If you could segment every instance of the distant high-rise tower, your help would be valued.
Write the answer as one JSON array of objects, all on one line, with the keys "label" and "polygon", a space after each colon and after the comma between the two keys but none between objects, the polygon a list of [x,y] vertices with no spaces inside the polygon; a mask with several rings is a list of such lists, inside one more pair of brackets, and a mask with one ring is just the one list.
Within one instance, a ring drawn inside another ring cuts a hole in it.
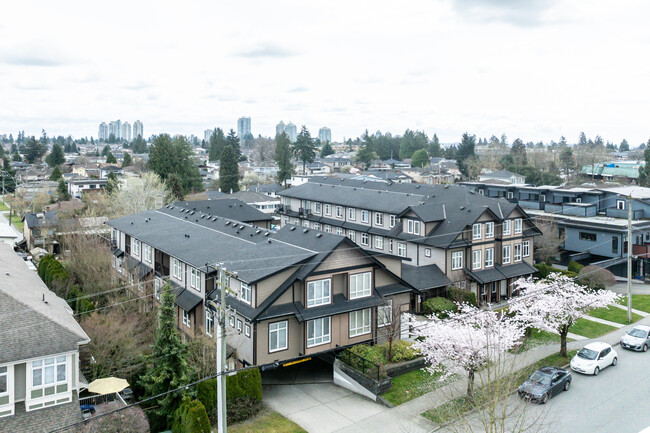
[{"label": "distant high-rise tower", "polygon": [[237,133],[240,139],[240,144],[242,140],[246,139],[247,136],[251,134],[251,117],[242,117],[237,120]]},{"label": "distant high-rise tower", "polygon": [[281,120],[276,126],[276,136],[282,133],[283,132],[285,132],[285,125],[283,121]]},{"label": "distant high-rise tower", "polygon": [[204,132],[204,141],[209,144],[210,138],[214,130],[212,129],[206,129]]},{"label": "distant high-rise tower", "polygon": [[289,137],[290,141],[293,143],[296,141],[297,137],[297,126],[290,122],[285,126],[285,131]]},{"label": "distant high-rise tower", "polygon": [[114,132],[115,138],[116,140],[120,140],[122,137],[122,124],[121,120],[117,119],[119,120],[114,121]]},{"label": "distant high-rise tower", "polygon": [[107,141],[109,137],[108,126],[105,122],[103,122],[99,125],[99,129],[98,136],[99,141]]},{"label": "distant high-rise tower", "polygon": [[136,120],[133,125],[133,138],[135,139],[139,136],[144,139],[143,130],[143,124],[140,120]]},{"label": "distant high-rise tower", "polygon": [[331,144],[331,129],[327,127],[323,127],[319,129],[319,131],[318,136],[321,143],[330,142]]},{"label": "distant high-rise tower", "polygon": [[129,122],[125,122],[122,126],[122,131],[121,137],[128,142],[130,142],[132,138],[132,130],[131,126]]}]

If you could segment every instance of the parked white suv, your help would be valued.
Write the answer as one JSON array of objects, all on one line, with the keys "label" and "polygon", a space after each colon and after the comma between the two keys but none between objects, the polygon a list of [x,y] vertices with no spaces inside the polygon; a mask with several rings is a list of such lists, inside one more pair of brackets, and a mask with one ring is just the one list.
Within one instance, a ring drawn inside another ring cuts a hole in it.
[{"label": "parked white suv", "polygon": [[592,374],[596,377],[602,369],[611,365],[614,366],[617,364],[617,353],[609,344],[602,342],[594,342],[586,345],[574,356],[570,363],[571,369],[577,372],[585,374]]},{"label": "parked white suv", "polygon": [[620,343],[623,348],[637,351],[641,351],[646,352],[650,346],[650,326],[641,325],[637,325],[632,329],[625,334],[621,339]]}]

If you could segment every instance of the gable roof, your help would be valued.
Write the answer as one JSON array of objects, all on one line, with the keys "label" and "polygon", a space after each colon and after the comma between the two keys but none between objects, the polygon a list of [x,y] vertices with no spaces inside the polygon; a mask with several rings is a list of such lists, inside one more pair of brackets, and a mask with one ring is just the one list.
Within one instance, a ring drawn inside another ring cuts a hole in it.
[{"label": "gable roof", "polygon": [[54,226],[58,223],[57,215],[57,211],[45,211],[47,212],[31,213],[24,213],[24,220],[25,224],[27,224],[29,228],[48,227]]},{"label": "gable roof", "polygon": [[73,317],[72,310],[65,301],[49,290],[35,272],[31,271],[9,245],[0,243],[0,327],[3,331],[0,335],[0,364],[8,362],[77,350],[79,345],[88,342],[89,338]]},{"label": "gable roof", "polygon": [[247,223],[252,223],[262,221],[272,221],[273,217],[258,210],[240,200],[232,198],[224,198],[218,197],[214,200],[205,200],[176,202],[172,204],[176,207],[200,212],[206,214],[215,215],[220,217]]}]

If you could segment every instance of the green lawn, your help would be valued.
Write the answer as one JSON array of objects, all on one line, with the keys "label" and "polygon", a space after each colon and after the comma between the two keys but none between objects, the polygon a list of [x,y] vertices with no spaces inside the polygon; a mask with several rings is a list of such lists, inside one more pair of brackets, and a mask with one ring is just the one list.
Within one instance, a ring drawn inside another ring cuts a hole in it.
[{"label": "green lawn", "polygon": [[23,230],[24,223],[22,222],[20,217],[16,215],[12,215],[11,220],[12,223],[22,234]]},{"label": "green lawn", "polygon": [[396,406],[432,391],[438,387],[444,382],[439,381],[439,375],[432,375],[425,370],[415,370],[392,378],[392,387],[387,392],[381,395],[394,406]]},{"label": "green lawn", "polygon": [[265,410],[256,416],[246,421],[228,426],[228,433],[307,433],[306,431],[296,424],[276,412],[269,410]]},{"label": "green lawn", "polygon": [[521,353],[536,347],[560,342],[560,336],[551,332],[541,331],[533,329],[528,337],[527,336],[522,345],[517,349],[512,352],[516,353]]},{"label": "green lawn", "polygon": [[578,319],[573,326],[569,329],[569,332],[589,338],[594,338],[616,330],[617,328],[607,325],[585,319]]},{"label": "green lawn", "polygon": [[[612,306],[591,310],[588,315],[598,318],[622,324],[628,324],[627,317],[627,311]],[[632,312],[632,319],[634,323],[639,320],[643,317]]]},{"label": "green lawn", "polygon": [[0,211],[8,211],[10,210],[9,207],[2,202],[0,200]]},{"label": "green lawn", "polygon": [[[632,308],[642,311],[650,313],[650,295],[642,295],[632,294]],[[625,296],[619,300],[619,304],[627,306],[627,297]]]},{"label": "green lawn", "polygon": [[[422,413],[421,415],[435,423],[440,425],[457,418],[474,408],[481,398],[481,389],[475,389],[475,403],[470,402],[463,396],[449,401],[439,406]],[[512,375],[506,378],[510,382],[508,386],[513,391],[534,371],[543,366],[556,366],[561,367],[566,366],[577,351],[569,351],[566,358],[556,354],[544,358],[532,365],[516,372]]]}]

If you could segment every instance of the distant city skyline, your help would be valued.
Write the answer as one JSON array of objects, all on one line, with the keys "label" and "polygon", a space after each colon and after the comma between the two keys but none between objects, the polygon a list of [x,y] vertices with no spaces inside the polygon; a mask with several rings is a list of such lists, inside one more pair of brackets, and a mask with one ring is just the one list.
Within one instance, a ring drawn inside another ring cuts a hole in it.
[{"label": "distant city skyline", "polygon": [[[413,0],[396,8],[394,2],[379,0],[372,3],[332,1],[327,5],[291,0],[285,8],[266,2],[200,2],[196,6],[163,0],[152,9],[149,4],[117,0],[99,13],[80,0],[38,3],[27,0],[4,4],[3,15],[13,17],[0,23],[0,93],[4,102],[0,107],[1,133],[39,135],[44,128],[50,136],[96,137],[101,119],[143,119],[147,124],[146,136],[161,133],[203,136],[203,130],[216,126],[234,130],[241,114],[254,119],[254,135],[273,136],[278,119],[291,119],[298,128],[306,124],[315,137],[322,124],[331,128],[333,141],[361,136],[365,130],[403,134],[406,129],[423,130],[431,137],[436,132],[441,142],[458,142],[465,131],[486,138],[505,133],[511,143],[516,137],[526,141],[558,141],[562,135],[574,143],[581,131],[619,144],[624,137],[634,147],[650,138],[646,117],[650,110],[650,58],[644,56],[650,36],[646,18],[650,13],[650,2],[539,0],[524,2],[493,0]],[[218,27],[199,25],[206,16],[245,16],[246,20],[224,20]],[[29,37],[15,39],[29,28]],[[129,47],[116,56],[115,47]]]}]

